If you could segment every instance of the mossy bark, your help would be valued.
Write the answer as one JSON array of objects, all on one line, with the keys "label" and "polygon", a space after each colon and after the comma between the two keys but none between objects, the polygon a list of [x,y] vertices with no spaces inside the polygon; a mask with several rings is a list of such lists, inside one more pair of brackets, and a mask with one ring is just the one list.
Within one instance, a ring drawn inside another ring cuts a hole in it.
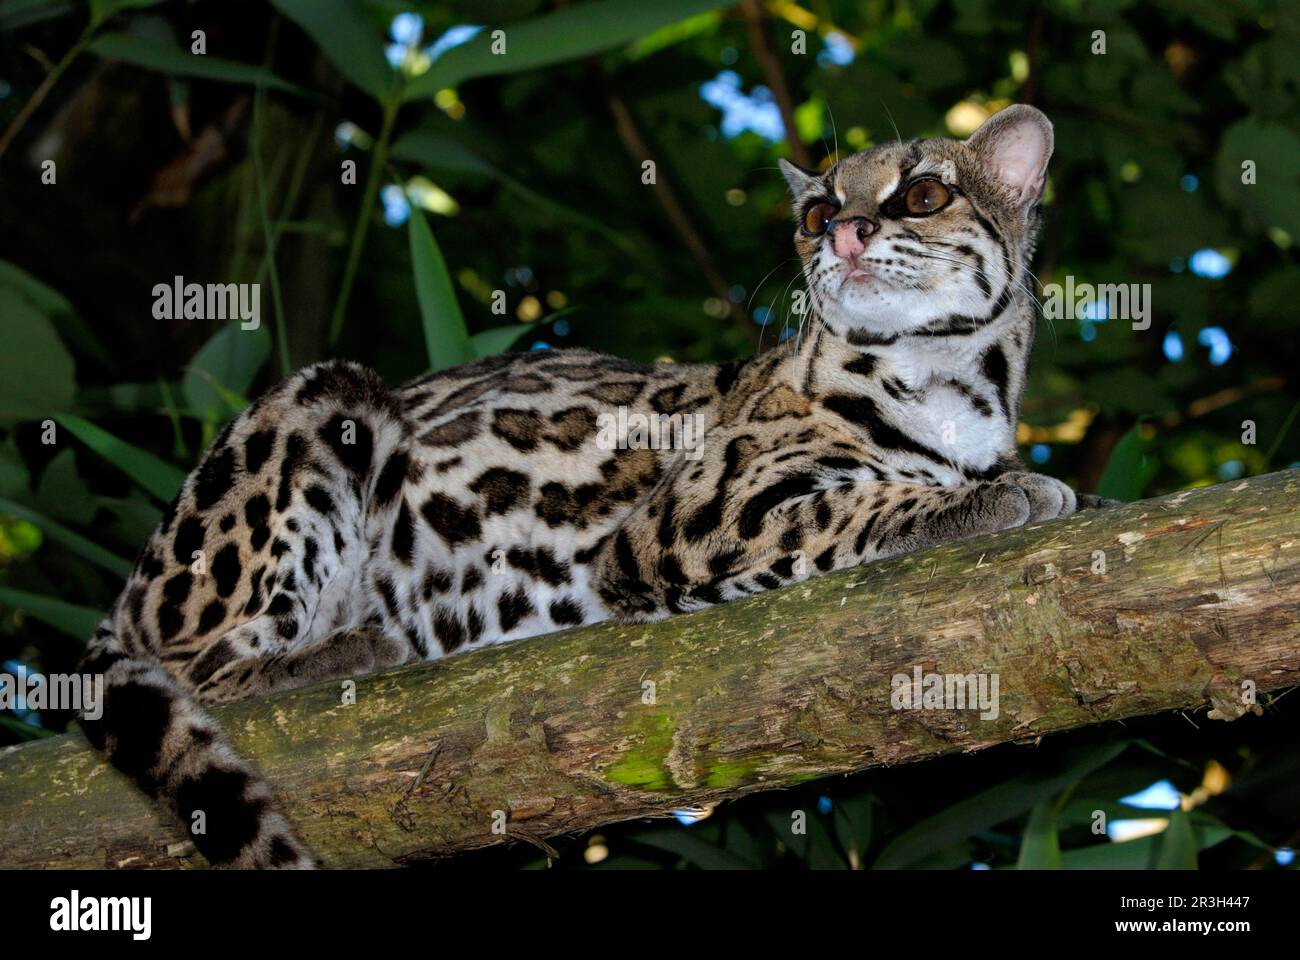
[{"label": "mossy bark", "polygon": [[[1250,697],[1300,681],[1300,471],[1290,471],[1118,507],[957,543],[831,575],[696,614],[645,625],[605,624],[537,638],[357,680],[353,705],[338,682],[216,709],[239,749],[258,763],[301,836],[328,867],[382,867],[518,839],[530,840],[891,763],[906,762],[1164,710],[1212,705],[1215,715],[1235,716],[1252,708]],[[182,832],[95,754],[78,734],[0,751],[0,867],[203,865]],[[939,674],[997,674],[1001,699],[997,716],[985,720],[973,709],[901,710],[891,706],[891,678],[916,668]]]}]

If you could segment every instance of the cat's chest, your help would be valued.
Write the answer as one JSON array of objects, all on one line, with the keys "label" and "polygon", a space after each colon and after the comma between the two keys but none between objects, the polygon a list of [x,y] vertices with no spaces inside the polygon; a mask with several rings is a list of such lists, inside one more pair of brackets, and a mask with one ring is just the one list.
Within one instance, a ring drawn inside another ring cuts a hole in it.
[{"label": "cat's chest", "polygon": [[[981,470],[990,467],[1009,449],[1014,448],[1014,425],[1010,422],[996,387],[980,374],[978,362],[959,356],[934,359],[907,357],[896,361],[885,368],[878,383],[878,401],[885,416],[918,444],[968,470]],[[950,482],[961,482],[963,475],[954,471]]]}]

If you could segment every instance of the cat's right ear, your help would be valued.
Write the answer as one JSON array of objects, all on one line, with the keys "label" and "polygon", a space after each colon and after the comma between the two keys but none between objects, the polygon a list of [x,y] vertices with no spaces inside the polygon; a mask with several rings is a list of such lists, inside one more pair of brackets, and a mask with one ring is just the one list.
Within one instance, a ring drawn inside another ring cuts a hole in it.
[{"label": "cat's right ear", "polygon": [[785,178],[793,198],[798,199],[812,184],[820,179],[817,173],[805,169],[781,157],[778,162],[781,171]]}]

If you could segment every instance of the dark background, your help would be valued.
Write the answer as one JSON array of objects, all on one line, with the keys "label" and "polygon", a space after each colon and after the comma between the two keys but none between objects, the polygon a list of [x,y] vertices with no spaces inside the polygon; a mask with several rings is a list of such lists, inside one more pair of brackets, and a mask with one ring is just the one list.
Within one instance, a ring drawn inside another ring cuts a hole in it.
[{"label": "dark background", "polygon": [[[231,415],[290,368],[333,355],[362,360],[393,382],[499,350],[583,345],[645,360],[718,360],[750,355],[787,331],[798,270],[778,156],[812,164],[901,135],[966,136],[983,117],[1013,101],[1037,104],[1057,128],[1042,240],[1034,268],[1042,283],[1150,283],[1154,308],[1149,331],[1103,316],[1041,324],[1020,430],[1026,461],[1081,488],[1130,499],[1282,469],[1300,459],[1294,330],[1300,283],[1294,240],[1300,236],[1300,16],[1295,5],[1261,0],[1043,3],[846,0],[728,4],[696,0],[556,2],[0,0],[0,322],[0,662],[67,671],[178,482]],[[746,799],[689,827],[628,825],[560,843],[558,866],[869,866],[878,862],[960,868],[1015,864],[1034,808],[1055,813],[1064,866],[1281,866],[1296,838],[1300,756],[1286,698],[1273,698],[1263,715],[1226,725],[1179,714]],[[179,274],[189,282],[261,282],[262,329],[250,334],[212,320],[155,320],[153,287]],[[1171,830],[1118,844],[1088,831],[1092,811],[1167,822],[1168,811],[1122,808],[1117,800],[1162,780],[1187,799]],[[0,713],[0,744],[64,729],[65,714]],[[513,848],[452,862],[544,865],[537,850]],[[507,55],[492,56],[486,32],[452,50],[473,24],[506,29]],[[809,811],[809,834],[790,837],[791,810]],[[492,290],[505,291],[505,315],[491,312]],[[193,30],[203,30],[206,55],[192,54]],[[792,53],[793,30],[805,31],[806,53]],[[656,183],[642,183],[643,161],[656,162]],[[346,160],[356,161],[356,184],[341,182]],[[1242,162],[1254,163],[1256,183],[1242,184]],[[42,162],[53,160],[56,182],[42,183]]]}]

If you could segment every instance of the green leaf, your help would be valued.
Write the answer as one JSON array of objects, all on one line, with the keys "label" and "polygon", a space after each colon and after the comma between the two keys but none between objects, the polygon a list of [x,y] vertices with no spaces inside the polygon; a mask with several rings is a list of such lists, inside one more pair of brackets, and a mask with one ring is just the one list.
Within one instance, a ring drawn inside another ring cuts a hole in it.
[{"label": "green leaf", "polygon": [[40,313],[49,318],[64,341],[68,342],[107,366],[111,366],[113,361],[110,354],[94,332],[80,317],[70,302],[60,294],[30,274],[8,261],[0,260],[0,286],[13,290],[25,299]]},{"label": "green leaf", "polygon": [[421,210],[412,204],[409,222],[410,253],[425,340],[431,369],[437,371],[470,361],[474,356],[470,341],[445,262]]},{"label": "green leaf", "polygon": [[0,351],[0,424],[9,424],[23,420],[44,419],[72,406],[75,394],[75,369],[73,360],[55,331],[49,319],[32,307],[28,301],[9,289],[0,289],[0,334],[4,342],[4,349]]},{"label": "green leaf", "polygon": [[689,863],[704,869],[755,869],[758,865],[749,861],[693,832],[693,828],[672,824],[665,824],[656,828],[630,833],[624,839],[660,850],[676,854]]},{"label": "green leaf", "polygon": [[505,53],[493,53],[493,28],[486,29],[469,42],[445,53],[422,75],[409,82],[402,93],[405,100],[431,96],[444,87],[454,87],[470,78],[526,71],[566,61],[583,58],[631,42],[671,24],[729,4],[729,0],[660,0],[656,4],[641,0],[603,0],[574,6],[504,26]]},{"label": "green leaf", "polygon": [[475,359],[483,359],[506,351],[522,336],[528,332],[537,330],[537,324],[519,324],[509,326],[494,328],[481,332],[470,337],[470,347]]},{"label": "green leaf", "polygon": [[447,172],[465,173],[494,178],[503,178],[504,174],[470,147],[452,138],[431,130],[416,129],[398,139],[391,148],[393,158],[416,162],[426,167]]},{"label": "green leaf", "polygon": [[117,556],[106,549],[40,513],[8,499],[0,498],[0,514],[7,514],[35,525],[50,539],[62,545],[74,553],[124,579],[131,573],[132,565],[129,561]]},{"label": "green leaf", "polygon": [[1057,808],[1054,800],[1040,800],[1032,809],[1028,823],[1023,834],[1017,865],[1018,869],[1061,869],[1061,856],[1056,819]]},{"label": "green leaf", "polygon": [[4,587],[0,587],[0,605],[11,607],[50,625],[74,638],[84,641],[91,636],[102,618],[102,614],[90,608],[70,603],[50,597]]},{"label": "green leaf", "polygon": [[187,76],[224,82],[258,85],[300,95],[307,95],[302,89],[283,80],[267,70],[253,65],[208,55],[194,54],[179,46],[127,33],[108,33],[96,37],[89,45],[89,49],[100,56],[121,61],[174,76]]},{"label": "green leaf", "polygon": [[1171,812],[1168,826],[1161,836],[1155,867],[1162,870],[1195,870],[1198,866],[1197,854],[1198,848],[1195,832],[1188,813],[1180,809]]},{"label": "green leaf", "polygon": [[1103,497],[1129,502],[1140,499],[1143,485],[1143,462],[1141,428],[1140,422],[1127,432],[1116,445],[1112,452],[1099,484],[1098,494]]},{"label": "green leaf", "polygon": [[[1121,842],[1104,842],[1066,851],[1062,855],[1063,868],[1069,870],[1150,870],[1157,859],[1159,847],[1163,841],[1164,833]],[[1203,830],[1202,849],[1208,849],[1228,839],[1233,835],[1231,830],[1211,827]]]},{"label": "green leaf", "polygon": [[905,868],[931,853],[974,835],[1031,809],[1035,804],[1052,796],[1118,756],[1128,746],[1126,741],[1086,745],[1072,752],[1045,769],[1032,771],[963,799],[942,811],[915,824],[888,844],[872,864],[875,869]]},{"label": "green leaf", "polygon": [[[1216,183],[1222,197],[1239,208],[1257,228],[1280,227],[1294,237],[1300,236],[1300,176],[1295,165],[1282,159],[1300,154],[1300,134],[1281,124],[1263,122],[1253,117],[1249,117],[1228,128],[1221,140],[1216,165]],[[1255,165],[1254,183],[1243,183],[1243,164],[1248,161]]]},{"label": "green leaf", "polygon": [[31,24],[59,17],[80,9],[81,5],[70,0],[0,0],[0,31],[8,32]]},{"label": "green leaf", "polygon": [[182,396],[192,412],[208,420],[221,420],[243,407],[242,398],[250,389],[258,373],[269,357],[272,343],[268,329],[262,324],[253,330],[242,330],[239,321],[233,321],[218,331],[201,347],[192,360],[181,383]]},{"label": "green leaf", "polygon": [[10,716],[0,715],[0,726],[10,731],[23,740],[29,741],[58,735],[56,731],[50,730],[27,723]]},{"label": "green leaf", "polygon": [[180,490],[186,476],[185,472],[151,454],[115,437],[92,423],[70,414],[63,414],[56,417],[59,422],[93,450],[115,464],[147,491],[159,499],[169,503]]},{"label": "green leaf", "polygon": [[364,7],[353,0],[272,0],[273,5],[308,34],[325,55],[345,77],[357,87],[378,99],[383,99],[396,84],[396,74],[383,56],[384,39],[375,21],[365,15]]},{"label": "green leaf", "polygon": [[480,176],[496,180],[515,195],[547,212],[606,237],[624,251],[639,258],[645,253],[626,236],[597,219],[589,216],[519,182],[459,141],[432,130],[416,129],[400,138],[393,146],[391,151],[394,158],[418,164],[427,169]]}]

